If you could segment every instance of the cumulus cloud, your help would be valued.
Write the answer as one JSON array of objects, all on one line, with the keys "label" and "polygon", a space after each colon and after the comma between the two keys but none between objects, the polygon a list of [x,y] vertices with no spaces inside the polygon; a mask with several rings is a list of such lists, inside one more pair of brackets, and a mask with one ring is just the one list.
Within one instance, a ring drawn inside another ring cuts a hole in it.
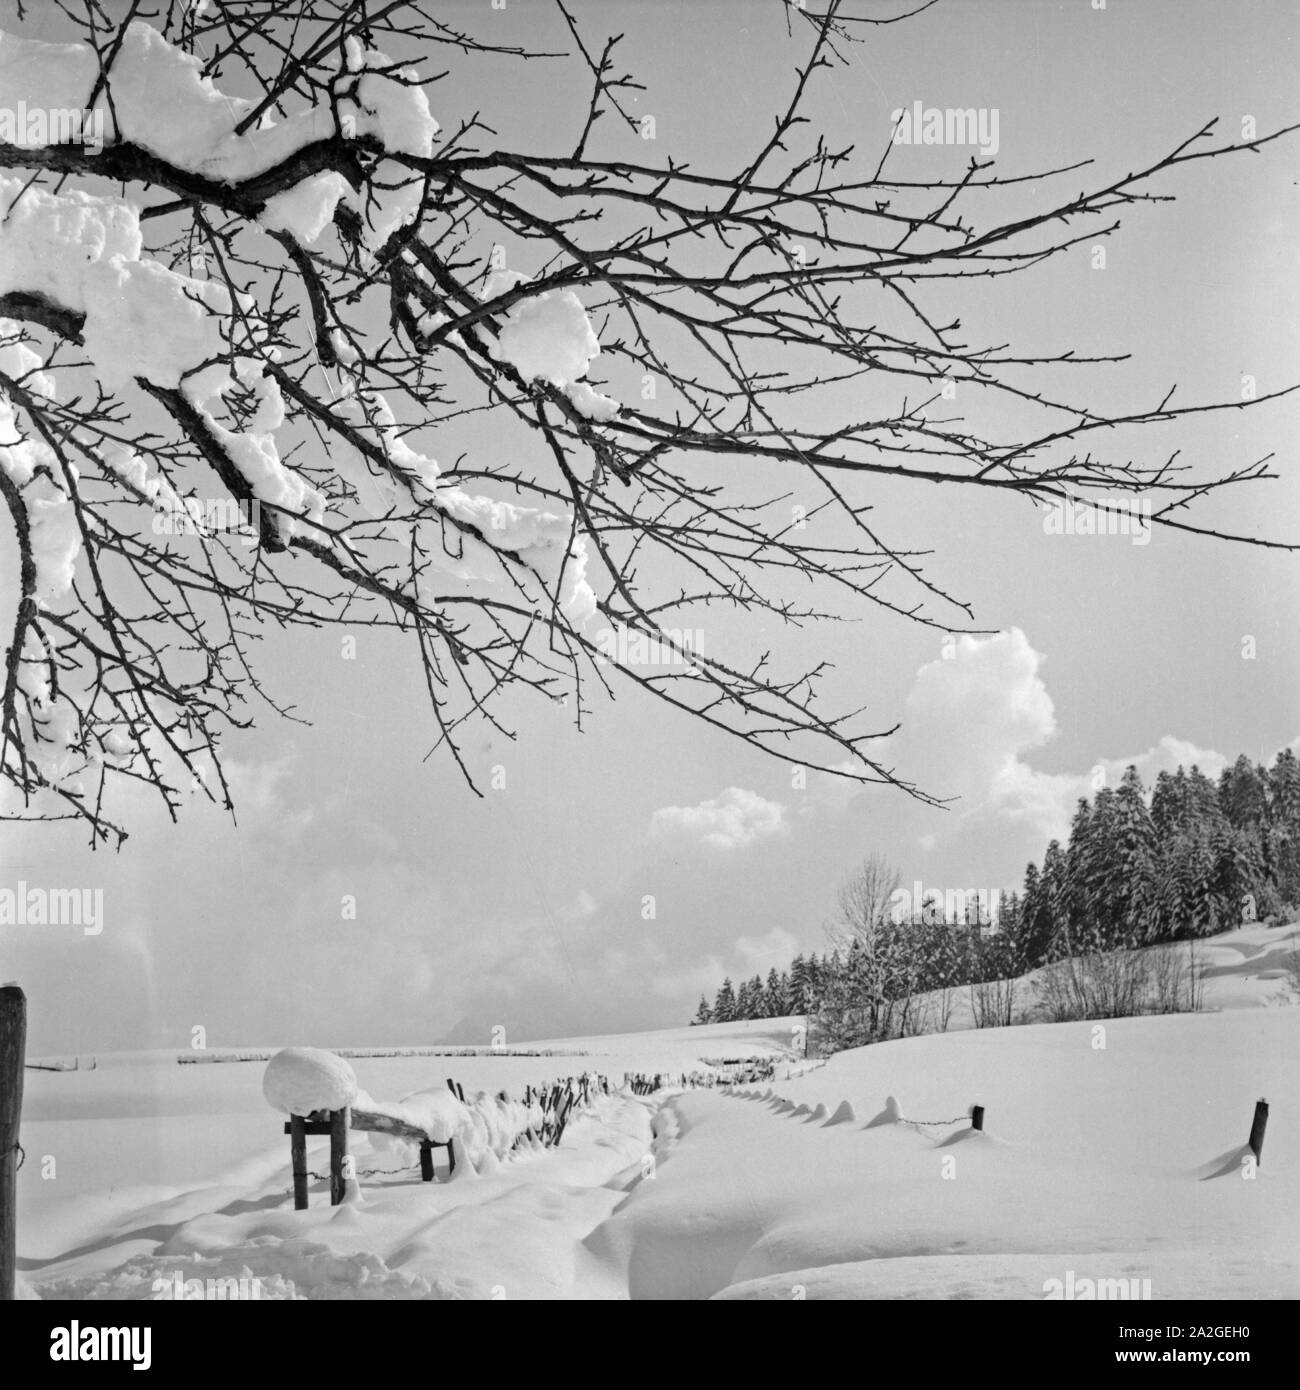
[{"label": "cumulus cloud", "polygon": [[963,636],[941,658],[920,668],[906,701],[899,763],[919,785],[945,796],[961,796],[965,802],[980,803],[1022,755],[1049,742],[1057,728],[1053,703],[1039,672],[1043,659],[1018,628],[986,638]]},{"label": "cumulus cloud", "polygon": [[651,819],[650,832],[655,839],[678,835],[698,840],[709,847],[721,850],[737,849],[785,833],[788,829],[784,806],[750,790],[734,786],[726,789],[717,797],[692,806],[666,806],[655,811]]},{"label": "cumulus cloud", "polygon": [[1077,799],[1092,796],[1101,786],[1116,786],[1129,763],[1134,765],[1149,789],[1159,772],[1195,765],[1212,778],[1230,761],[1222,754],[1168,734],[1144,752],[1106,758],[1075,772],[1049,773],[1034,769],[1027,757],[1050,742],[1058,732],[1054,703],[1039,672],[1044,660],[1020,629],[1012,629],[987,638],[962,637],[939,659],[920,668],[907,701],[899,762],[920,785],[939,794],[956,797],[957,825],[976,817],[1014,823],[1043,841],[1066,836]]}]

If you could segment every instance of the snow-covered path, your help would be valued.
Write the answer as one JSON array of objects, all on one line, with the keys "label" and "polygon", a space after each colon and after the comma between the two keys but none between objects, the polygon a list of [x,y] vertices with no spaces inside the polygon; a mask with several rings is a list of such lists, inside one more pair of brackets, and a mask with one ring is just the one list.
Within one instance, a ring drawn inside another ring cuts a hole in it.
[{"label": "snow-covered path", "polygon": [[[493,1174],[477,1174],[465,1164],[450,1183],[422,1184],[417,1173],[364,1180],[360,1200],[331,1208],[321,1182],[314,1184],[310,1210],[296,1213],[285,1196],[285,1147],[245,1170],[246,1187],[232,1180],[185,1190],[102,1223],[97,1234],[50,1260],[22,1260],[25,1278],[45,1298],[151,1298],[157,1281],[257,1277],[262,1298],[620,1298],[626,1293],[584,1249],[582,1239],[610,1214],[644,1171],[640,1160],[650,1146],[653,1102],[620,1095],[597,1100],[589,1113],[575,1117],[560,1148],[520,1155]],[[392,1167],[399,1161],[387,1152],[376,1160]]]},{"label": "snow-covered path", "polygon": [[[904,1123],[870,1124],[871,1114],[832,1126],[827,1115],[781,1113],[756,1090],[746,1098],[707,1093],[683,1095],[668,1102],[670,1140],[660,1151],[656,1172],[587,1240],[588,1247],[619,1272],[631,1298],[1044,1298],[1045,1281],[1067,1277],[1150,1279],[1152,1297],[1276,1297],[1283,1289],[1300,1294],[1300,1251],[1293,1185],[1282,1175],[1240,1179],[1237,1148],[1204,1164],[1116,1165],[1102,1146],[1068,1157],[958,1125],[923,1129]],[[1231,1170],[1219,1181],[1202,1181],[1225,1166]]]}]

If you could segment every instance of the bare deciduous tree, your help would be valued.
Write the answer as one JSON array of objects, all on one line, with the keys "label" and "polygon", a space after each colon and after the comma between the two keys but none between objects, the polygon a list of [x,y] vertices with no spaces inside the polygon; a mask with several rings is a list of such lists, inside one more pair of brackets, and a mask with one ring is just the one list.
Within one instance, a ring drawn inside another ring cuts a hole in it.
[{"label": "bare deciduous tree", "polygon": [[[585,717],[591,694],[620,681],[765,751],[838,776],[896,785],[929,800],[882,759],[882,730],[820,698],[828,662],[785,671],[738,620],[735,656],[686,650],[677,636],[691,613],[797,626],[869,605],[940,631],[974,630],[970,606],[882,526],[884,488],[913,480],[1048,504],[1133,493],[1151,499],[1154,525],[1220,536],[1214,517],[1193,510],[1221,489],[1270,477],[1266,458],[1200,472],[1169,457],[1142,462],[1132,435],[1202,411],[1258,407],[1275,396],[1108,412],[1088,402],[1087,368],[1123,359],[976,341],[945,307],[950,282],[1002,283],[1115,230],[1121,211],[1169,196],[1162,178],[1280,139],[1291,127],[1237,143],[1216,139],[1213,122],[1119,179],[1088,179],[1084,165],[1009,176],[976,159],[949,179],[909,179],[886,132],[871,150],[830,146],[803,118],[808,91],[872,22],[841,2],[786,11],[801,58],[772,130],[740,167],[717,171],[650,158],[628,101],[638,84],[560,3],[557,53],[532,53],[463,34],[424,0],[171,3],[114,17],[99,0],[64,0],[69,52],[5,69],[18,96],[102,112],[104,145],[21,138],[0,145],[0,484],[17,542],[17,599],[3,675],[3,773],[30,815],[84,817],[96,841],[123,834],[110,806],[115,778],[151,784],[173,814],[192,783],[228,806],[220,739],[279,698],[258,681],[255,644],[295,627],[372,625],[405,633],[422,667],[438,745],[461,764],[465,721],[501,719],[499,692],[528,689]],[[550,151],[502,148],[486,115],[430,122],[440,78],[409,69],[420,61],[577,64],[591,95],[571,142]],[[650,672],[601,647],[596,621],[667,645],[682,661]],[[608,396],[585,381],[598,336]],[[472,436],[458,458],[433,458]]]}]

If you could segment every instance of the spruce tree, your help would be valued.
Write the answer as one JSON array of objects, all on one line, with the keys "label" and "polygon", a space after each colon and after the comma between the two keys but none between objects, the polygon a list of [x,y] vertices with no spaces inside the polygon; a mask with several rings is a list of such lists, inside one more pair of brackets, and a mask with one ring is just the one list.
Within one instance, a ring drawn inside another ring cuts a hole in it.
[{"label": "spruce tree", "polygon": [[1268,774],[1270,862],[1278,894],[1284,905],[1293,908],[1300,903],[1300,762],[1289,747],[1278,754]]},{"label": "spruce tree", "polygon": [[781,977],[774,967],[769,972],[764,990],[765,1000],[765,1012],[767,1017],[784,1017],[789,1011],[786,989]]},{"label": "spruce tree", "polygon": [[713,1009],[713,1022],[732,1022],[736,1016],[736,1002],[733,985],[729,977],[725,977],[716,997]]},{"label": "spruce tree", "polygon": [[1162,771],[1158,774],[1152,798],[1151,813],[1158,843],[1163,846],[1171,842],[1175,834],[1183,825],[1187,817],[1188,803],[1187,778],[1181,765],[1175,774]]},{"label": "spruce tree", "polygon": [[1093,885],[1094,869],[1091,834],[1092,808],[1086,798],[1080,798],[1077,803],[1063,864],[1063,878],[1058,890],[1059,910],[1071,952],[1094,948],[1099,936]]},{"label": "spruce tree", "polygon": [[1262,831],[1269,821],[1268,788],[1268,776],[1266,770],[1256,767],[1243,753],[1232,766],[1224,769],[1220,776],[1218,790],[1219,803],[1230,824],[1237,829]]},{"label": "spruce tree", "polygon": [[767,1016],[763,983],[761,977],[755,974],[748,983],[750,1002],[750,1012],[745,1016],[756,1020]]},{"label": "spruce tree", "polygon": [[807,960],[802,954],[797,954],[791,963],[790,978],[790,992],[789,996],[791,1012],[797,1014],[805,1014],[811,1012],[813,1005]]},{"label": "spruce tree", "polygon": [[1115,796],[1115,841],[1108,852],[1114,855],[1111,867],[1116,885],[1114,925],[1118,946],[1135,947],[1153,940],[1158,926],[1157,903],[1157,870],[1158,862],[1155,827],[1146,802],[1145,792],[1135,766],[1128,765]]},{"label": "spruce tree", "polygon": [[814,952],[809,954],[807,961],[807,976],[810,1004],[810,1008],[815,1009],[822,998],[822,970],[818,955]]},{"label": "spruce tree", "polygon": [[1010,974],[1018,974],[1028,968],[1023,902],[1015,892],[1009,892],[1000,898],[995,928],[995,932],[1002,945],[1002,953]]},{"label": "spruce tree", "polygon": [[1070,922],[1067,910],[1068,902],[1066,887],[1067,872],[1066,855],[1058,841],[1052,840],[1044,856],[1040,886],[1047,914],[1051,924],[1047,958],[1055,959],[1073,952],[1077,948],[1072,939]]},{"label": "spruce tree", "polygon": [[1049,959],[1054,930],[1054,923],[1047,894],[1037,866],[1031,862],[1026,868],[1020,911],[1024,961],[1026,968],[1033,969]]}]

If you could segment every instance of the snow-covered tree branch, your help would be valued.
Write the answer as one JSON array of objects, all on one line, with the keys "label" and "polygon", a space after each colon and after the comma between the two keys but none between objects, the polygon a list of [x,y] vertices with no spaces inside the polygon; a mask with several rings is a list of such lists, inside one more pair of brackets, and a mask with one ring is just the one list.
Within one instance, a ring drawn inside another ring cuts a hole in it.
[{"label": "snow-covered tree branch", "polygon": [[[827,663],[786,671],[777,654],[686,650],[675,636],[695,612],[797,625],[871,606],[942,632],[974,629],[970,605],[884,530],[889,486],[912,481],[1015,495],[1040,504],[1121,493],[1152,498],[1152,523],[1217,536],[1215,493],[1269,477],[1267,458],[1201,472],[1168,456],[1140,461],[1148,430],[1200,411],[1254,407],[1285,393],[1107,413],[1074,384],[1123,355],[1093,357],[972,341],[944,304],[949,280],[998,283],[1115,230],[1121,210],[1169,196],[1167,175],[1285,137],[1294,127],[1233,144],[1208,126],[1114,182],[1077,167],[1009,176],[978,160],[949,181],[893,178],[894,148],[829,148],[800,115],[808,90],[863,32],[849,5],[790,11],[793,92],[743,168],[718,172],[649,157],[614,40],[596,37],[559,5],[561,53],[528,53],[458,33],[435,3],[133,5],[125,18],[90,0],[67,4],[68,42],[0,37],[0,380],[0,483],[17,552],[4,558],[19,597],[6,642],[2,772],[31,816],[83,816],[98,840],[122,835],[111,805],[115,778],[152,784],[173,813],[193,784],[229,806],[220,741],[283,696],[258,683],[255,645],[293,626],[380,626],[404,632],[423,667],[438,745],[459,762],[465,721],[495,718],[500,690],[526,687],[585,716],[591,694],[623,681],[781,758],[928,797],[884,761],[881,730],[820,698]],[[438,64],[547,62],[582,94],[571,148],[536,152],[501,148],[483,115],[441,107]],[[611,626],[668,645],[683,661],[647,674],[597,640]],[[1286,538],[1232,535],[1244,543],[1293,546]],[[75,131],[43,116],[78,113]]]}]

